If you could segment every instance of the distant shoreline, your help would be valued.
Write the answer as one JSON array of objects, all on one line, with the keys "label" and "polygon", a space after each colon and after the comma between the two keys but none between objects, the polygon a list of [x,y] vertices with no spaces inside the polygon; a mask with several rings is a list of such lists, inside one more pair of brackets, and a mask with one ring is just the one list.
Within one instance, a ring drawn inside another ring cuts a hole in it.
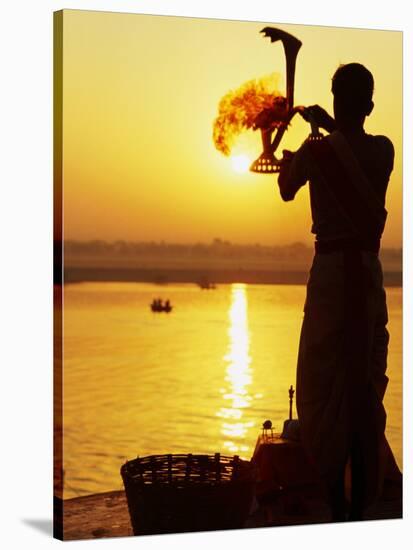
[{"label": "distant shoreline", "polygon": [[[152,269],[111,267],[107,268],[99,267],[65,267],[64,272],[64,280],[65,284],[85,282],[142,282],[158,284],[179,283],[198,283],[208,282],[219,284],[244,283],[249,284],[283,284],[288,285],[307,284],[308,272],[301,270],[279,270],[235,269],[212,269],[208,270],[202,269]],[[402,272],[396,271],[384,271],[384,283],[386,287],[402,287]]]},{"label": "distant shoreline", "polygon": [[[266,246],[258,244],[237,244],[217,238],[210,243],[177,244],[164,242],[88,241],[65,241],[62,250],[56,242],[56,257],[55,274],[60,277],[62,262],[64,266],[64,279],[65,283],[88,282],[140,282],[160,284],[174,283],[217,284],[245,283],[250,284],[270,284],[299,285],[306,284],[314,255],[314,248],[301,243],[279,246]],[[402,286],[402,249],[381,248],[380,255],[386,286]]]}]

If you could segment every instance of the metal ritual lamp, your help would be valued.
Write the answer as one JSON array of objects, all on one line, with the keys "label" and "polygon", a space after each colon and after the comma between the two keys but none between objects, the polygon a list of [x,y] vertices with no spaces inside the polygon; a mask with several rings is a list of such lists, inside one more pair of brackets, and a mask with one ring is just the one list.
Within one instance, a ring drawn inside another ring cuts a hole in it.
[{"label": "metal ritual lamp", "polygon": [[262,435],[264,439],[268,439],[268,431],[270,431],[270,436],[272,440],[273,436],[273,427],[272,422],[271,420],[267,420],[263,423],[262,428]]},{"label": "metal ritual lamp", "polygon": [[[289,124],[294,116],[297,112],[303,112],[304,107],[294,107],[294,87],[296,60],[298,52],[302,45],[302,42],[290,34],[282,30],[270,27],[266,27],[261,31],[266,37],[270,37],[271,42],[281,41],[283,45],[286,59],[286,98],[281,97],[275,98],[273,107],[265,109],[256,117],[254,129],[260,129],[262,138],[263,152],[250,166],[250,171],[258,173],[270,174],[279,172],[281,161],[275,157],[275,153]],[[273,132],[277,127],[277,131],[273,141],[271,141]]]},{"label": "metal ritual lamp", "polygon": [[289,420],[292,420],[292,412],[293,398],[295,391],[292,385],[291,385],[289,389]]}]

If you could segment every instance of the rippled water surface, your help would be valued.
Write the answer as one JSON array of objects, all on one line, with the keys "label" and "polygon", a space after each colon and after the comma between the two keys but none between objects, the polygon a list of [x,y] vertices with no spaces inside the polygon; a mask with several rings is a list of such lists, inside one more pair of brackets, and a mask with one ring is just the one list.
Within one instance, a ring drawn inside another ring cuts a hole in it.
[{"label": "rippled water surface", "polygon": [[[263,421],[269,417],[279,432],[288,413],[288,387],[295,382],[296,355],[305,293],[305,286],[224,284],[213,290],[203,290],[191,284],[160,286],[138,283],[84,283],[66,286],[64,318],[64,442],[65,498],[122,488],[119,468],[126,459],[155,453],[178,452],[237,454],[250,459]],[[387,290],[391,337],[388,366],[390,381],[385,400],[388,417],[387,435],[400,468],[402,464],[402,354],[402,293],[400,287]],[[150,312],[149,305],[153,297],[169,298],[174,306],[172,314]]]}]

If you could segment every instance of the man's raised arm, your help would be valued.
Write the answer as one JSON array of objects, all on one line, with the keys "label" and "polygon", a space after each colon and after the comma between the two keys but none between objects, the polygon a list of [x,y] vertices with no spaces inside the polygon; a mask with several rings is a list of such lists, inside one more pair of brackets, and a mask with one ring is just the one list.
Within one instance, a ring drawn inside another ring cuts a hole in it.
[{"label": "man's raised arm", "polygon": [[278,178],[278,182],[281,198],[285,201],[289,201],[293,200],[297,192],[308,180],[307,155],[307,147],[305,142],[295,154],[290,151],[283,151],[283,157]]}]

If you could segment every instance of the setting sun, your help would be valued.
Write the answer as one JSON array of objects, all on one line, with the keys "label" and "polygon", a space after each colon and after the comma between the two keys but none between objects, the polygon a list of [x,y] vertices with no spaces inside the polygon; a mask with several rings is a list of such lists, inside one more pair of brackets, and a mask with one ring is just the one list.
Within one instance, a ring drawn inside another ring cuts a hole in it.
[{"label": "setting sun", "polygon": [[231,163],[234,170],[239,173],[246,173],[249,169],[250,163],[251,165],[251,161],[248,157],[248,156],[241,154],[243,155],[235,155],[231,157]]}]

